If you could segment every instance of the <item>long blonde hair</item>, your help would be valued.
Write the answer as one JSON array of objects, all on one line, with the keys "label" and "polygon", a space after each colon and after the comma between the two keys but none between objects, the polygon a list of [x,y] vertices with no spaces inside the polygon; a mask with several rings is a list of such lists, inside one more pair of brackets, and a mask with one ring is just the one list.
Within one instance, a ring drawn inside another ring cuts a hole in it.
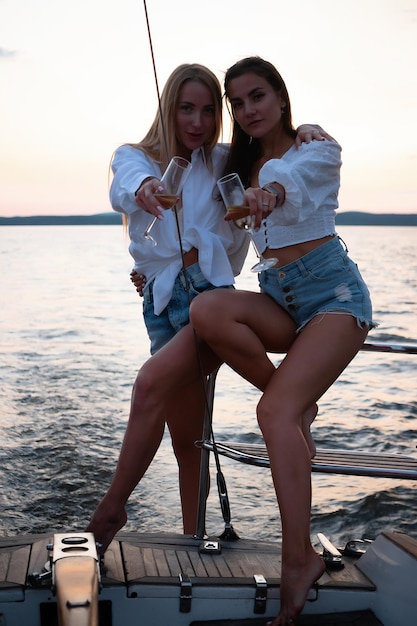
[{"label": "long blonde hair", "polygon": [[211,152],[217,143],[222,129],[222,103],[221,86],[216,76],[205,66],[198,64],[182,64],[175,69],[168,78],[161,95],[160,102],[160,107],[149,130],[143,139],[138,143],[129,145],[145,152],[153,159],[161,163],[163,171],[170,158],[179,152],[179,146],[176,129],[176,117],[181,91],[185,83],[189,81],[199,81],[208,87],[213,97],[214,105],[214,117],[215,121],[212,133],[204,145],[206,160],[210,158]]},{"label": "long blonde hair", "polygon": [[[182,64],[175,69],[168,78],[162,92],[158,109],[153,122],[146,135],[140,142],[127,144],[146,153],[153,159],[161,164],[161,170],[165,170],[171,156],[179,153],[180,149],[176,129],[176,116],[182,88],[187,81],[197,81],[207,86],[212,95],[214,104],[214,124],[212,133],[204,145],[206,160],[209,167],[211,163],[211,153],[218,141],[222,130],[222,98],[220,82],[212,71],[200,64]],[[127,227],[127,217],[123,213],[122,217],[124,226]]]}]

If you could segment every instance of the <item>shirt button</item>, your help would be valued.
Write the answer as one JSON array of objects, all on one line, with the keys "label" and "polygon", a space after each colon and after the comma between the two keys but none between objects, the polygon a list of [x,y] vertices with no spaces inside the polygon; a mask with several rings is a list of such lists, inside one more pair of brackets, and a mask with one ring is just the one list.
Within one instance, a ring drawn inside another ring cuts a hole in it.
[{"label": "shirt button", "polygon": [[288,303],[293,301],[293,296],[289,296],[291,295],[285,297],[285,301],[288,302]]},{"label": "shirt button", "polygon": [[288,293],[291,289],[291,287],[289,286],[285,286],[284,288],[283,286],[283,291],[284,293]]},{"label": "shirt button", "polygon": [[285,278],[286,274],[285,272],[279,272],[279,278],[281,279]]}]

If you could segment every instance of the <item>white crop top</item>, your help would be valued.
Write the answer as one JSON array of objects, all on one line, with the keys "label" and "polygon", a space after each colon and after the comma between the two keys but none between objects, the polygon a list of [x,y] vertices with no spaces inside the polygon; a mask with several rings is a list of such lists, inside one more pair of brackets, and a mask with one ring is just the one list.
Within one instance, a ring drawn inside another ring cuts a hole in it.
[{"label": "white crop top", "polygon": [[265,163],[259,173],[259,186],[263,187],[266,183],[277,182],[285,188],[285,202],[271,213],[254,235],[257,246],[263,251],[267,247],[275,249],[336,234],[335,227],[335,216],[338,205],[338,193],[340,184],[341,148],[338,143],[325,140],[302,144],[299,148],[292,146],[280,159],[272,159]]}]

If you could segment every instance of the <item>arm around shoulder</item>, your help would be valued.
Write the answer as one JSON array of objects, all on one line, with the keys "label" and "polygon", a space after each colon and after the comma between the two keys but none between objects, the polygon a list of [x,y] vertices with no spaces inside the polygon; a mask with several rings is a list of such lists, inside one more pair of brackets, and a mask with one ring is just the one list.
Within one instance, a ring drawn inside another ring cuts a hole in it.
[{"label": "arm around shoulder", "polygon": [[329,134],[318,124],[301,124],[297,129],[297,134],[295,142],[297,147],[300,147],[302,143],[309,143],[313,141],[323,141],[324,139],[335,142],[336,140]]}]

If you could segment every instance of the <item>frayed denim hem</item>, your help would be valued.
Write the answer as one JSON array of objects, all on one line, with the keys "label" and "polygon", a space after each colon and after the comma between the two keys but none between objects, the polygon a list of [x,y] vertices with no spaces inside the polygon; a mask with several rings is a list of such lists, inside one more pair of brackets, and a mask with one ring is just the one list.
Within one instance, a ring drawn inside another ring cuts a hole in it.
[{"label": "frayed denim hem", "polygon": [[[296,334],[298,334],[315,318],[326,314],[341,315],[348,315],[352,316],[356,320],[357,326],[361,329],[367,326],[369,331],[379,326],[378,322],[371,321],[359,316],[354,315],[350,310],[330,310],[328,311],[320,311],[316,313],[312,316],[300,326],[296,330]],[[316,323],[320,323],[321,320],[317,320]]]}]

